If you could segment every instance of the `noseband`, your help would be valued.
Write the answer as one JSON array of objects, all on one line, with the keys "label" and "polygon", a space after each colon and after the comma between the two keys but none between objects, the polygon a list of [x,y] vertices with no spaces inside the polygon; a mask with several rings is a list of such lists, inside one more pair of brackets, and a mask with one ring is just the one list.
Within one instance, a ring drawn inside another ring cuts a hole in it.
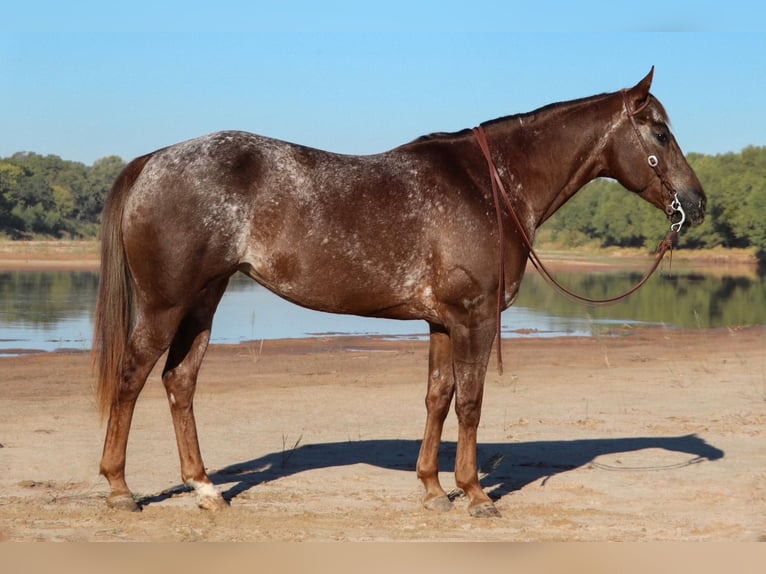
[{"label": "noseband", "polygon": [[528,251],[529,259],[541,275],[559,292],[572,300],[591,306],[599,306],[611,304],[621,301],[641,288],[657,269],[666,252],[672,248],[673,241],[685,222],[685,213],[677,196],[677,192],[661,166],[656,155],[652,154],[638,127],[635,116],[649,105],[649,98],[635,110],[631,111],[627,97],[627,92],[623,90],[622,94],[626,112],[640,144],[647,157],[647,162],[654,171],[669,195],[669,202],[665,210],[670,218],[675,213],[680,213],[680,221],[671,224],[670,229],[659,245],[652,266],[642,279],[633,287],[619,295],[603,299],[586,297],[570,290],[557,281],[545,266],[535,250],[531,241],[512,205],[510,199],[492,158],[485,132],[482,125],[472,129],[487,162],[493,193],[499,236],[499,273],[497,295],[496,327],[498,370],[502,375],[501,332],[501,314],[503,309],[505,288],[504,275],[504,229],[502,211],[503,204]]}]

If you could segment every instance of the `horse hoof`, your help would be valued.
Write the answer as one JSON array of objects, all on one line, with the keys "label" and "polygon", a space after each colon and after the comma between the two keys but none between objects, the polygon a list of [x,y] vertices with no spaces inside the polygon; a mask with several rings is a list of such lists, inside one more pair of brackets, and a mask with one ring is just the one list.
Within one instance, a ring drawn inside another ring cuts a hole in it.
[{"label": "horse hoof", "polygon": [[501,517],[501,513],[500,513],[492,502],[484,502],[475,506],[469,507],[469,512],[471,516],[478,518],[497,518]]},{"label": "horse hoof", "polygon": [[121,494],[119,495],[115,495],[109,496],[106,500],[106,505],[110,508],[122,511],[137,512],[141,510],[132,495],[128,494]]},{"label": "horse hoof", "polygon": [[441,495],[428,500],[424,499],[423,503],[424,507],[430,510],[438,512],[448,512],[453,508],[453,504],[450,500],[447,495]]},{"label": "horse hoof", "polygon": [[227,509],[229,507],[229,503],[221,496],[219,495],[215,497],[210,496],[200,497],[198,500],[198,507],[204,510],[215,512]]}]

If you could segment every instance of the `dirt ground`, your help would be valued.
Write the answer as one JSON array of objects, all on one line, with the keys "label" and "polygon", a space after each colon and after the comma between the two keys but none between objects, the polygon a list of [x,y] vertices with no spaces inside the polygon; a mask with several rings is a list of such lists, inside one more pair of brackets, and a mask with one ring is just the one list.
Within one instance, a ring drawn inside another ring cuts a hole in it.
[{"label": "dirt ground", "polygon": [[[0,537],[7,540],[86,541],[300,540],[625,541],[664,540],[761,541],[766,533],[766,383],[765,330],[752,329],[711,331],[631,330],[597,338],[524,339],[504,341],[505,374],[500,377],[493,365],[487,378],[479,451],[484,487],[496,500],[502,519],[470,519],[462,498],[448,514],[435,514],[419,507],[420,488],[414,470],[424,419],[427,343],[420,341],[384,341],[367,338],[340,338],[256,343],[211,348],[202,371],[196,406],[203,453],[213,480],[231,502],[231,509],[216,514],[198,510],[193,495],[179,486],[179,467],[167,403],[157,371],[152,376],[137,407],[128,454],[128,482],[144,504],[142,513],[125,513],[105,508],[106,482],[97,475],[103,432],[94,404],[88,355],[81,353],[53,353],[0,360]],[[444,432],[442,484],[451,489],[457,424],[451,413]]]},{"label": "dirt ground", "polygon": [[[526,338],[504,341],[505,375],[498,375],[493,355],[486,386],[478,455],[483,486],[496,501],[502,519],[472,519],[457,491],[453,511],[437,515],[420,507],[421,489],[414,470],[425,418],[427,342],[335,337],[211,347],[202,369],[195,407],[203,455],[212,478],[232,506],[222,513],[198,510],[194,495],[179,485],[179,463],[165,394],[156,369],[138,403],[128,451],[127,479],[144,508],[141,513],[126,513],[106,508],[107,484],[97,473],[104,431],[95,406],[89,357],[84,353],[52,353],[0,359],[0,540],[27,541],[612,541],[766,541],[766,328],[716,330],[622,329],[594,338]],[[0,268],[97,268],[97,253],[93,245],[0,247]],[[457,420],[452,412],[446,423],[442,451],[442,485],[452,489]]]}]

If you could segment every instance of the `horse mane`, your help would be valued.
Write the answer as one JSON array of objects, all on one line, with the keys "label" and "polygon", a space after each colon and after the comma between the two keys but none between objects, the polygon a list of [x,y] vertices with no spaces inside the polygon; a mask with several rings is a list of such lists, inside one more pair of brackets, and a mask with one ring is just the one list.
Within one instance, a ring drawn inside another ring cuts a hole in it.
[{"label": "horse mane", "polygon": [[[592,103],[598,100],[605,99],[615,95],[615,93],[602,93],[597,95],[551,103],[531,111],[508,115],[489,120],[481,123],[481,125],[486,127],[501,123],[521,120],[525,122],[540,116],[555,112],[565,108],[574,107],[584,104]],[[413,144],[422,143],[438,140],[458,139],[472,133],[472,129],[464,129],[454,132],[436,132],[421,136],[412,141]],[[657,111],[665,122],[669,125],[670,121],[667,113],[663,105],[654,96],[650,94],[650,98],[652,105]]]},{"label": "horse mane", "polygon": [[500,123],[511,121],[526,120],[530,120],[542,115],[546,115],[567,108],[577,107],[583,104],[589,104],[608,97],[614,95],[613,93],[603,93],[597,95],[551,103],[531,111],[504,116],[481,123],[485,127]]},{"label": "horse mane", "polygon": [[435,132],[418,137],[410,143],[415,144],[424,143],[436,140],[455,139],[462,137],[471,133],[470,129],[466,128],[455,132]]}]

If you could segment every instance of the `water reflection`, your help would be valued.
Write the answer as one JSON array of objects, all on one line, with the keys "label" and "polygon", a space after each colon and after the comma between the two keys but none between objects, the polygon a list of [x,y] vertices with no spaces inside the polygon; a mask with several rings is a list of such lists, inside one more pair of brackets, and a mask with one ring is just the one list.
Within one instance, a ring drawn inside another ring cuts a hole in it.
[{"label": "water reflection", "polygon": [[[693,272],[679,272],[654,277],[638,292],[619,304],[601,308],[584,307],[569,301],[555,292],[535,273],[526,274],[516,306],[503,314],[503,337],[531,336],[590,335],[626,323],[644,323],[693,328],[766,324],[766,293],[763,276],[716,276]],[[0,272],[0,356],[24,350],[89,349],[91,340],[92,318],[98,283],[96,272]],[[423,321],[393,321],[313,312],[283,301],[243,276],[234,277],[216,315],[213,332],[214,343],[233,343],[249,340],[302,337],[329,334],[367,334],[416,337],[425,335],[427,328]],[[630,272],[568,273],[559,275],[562,282],[577,292],[593,297],[605,297],[624,291],[639,279],[638,274]]]},{"label": "water reflection", "polygon": [[12,350],[42,350],[47,351],[64,348],[85,349],[90,347],[93,311],[99,276],[93,272],[75,272],[57,271],[53,272],[0,272],[0,356]]},{"label": "water reflection", "polygon": [[[605,307],[591,308],[572,303],[555,292],[537,274],[528,274],[523,283],[518,303],[559,317],[583,317],[599,322],[611,320],[663,324],[686,328],[703,328],[766,324],[766,295],[763,276],[715,276],[691,271],[657,275],[636,293],[620,303]],[[575,291],[596,298],[603,298],[626,291],[640,280],[642,274],[631,272],[593,274],[579,273],[561,274],[561,282]]]}]

